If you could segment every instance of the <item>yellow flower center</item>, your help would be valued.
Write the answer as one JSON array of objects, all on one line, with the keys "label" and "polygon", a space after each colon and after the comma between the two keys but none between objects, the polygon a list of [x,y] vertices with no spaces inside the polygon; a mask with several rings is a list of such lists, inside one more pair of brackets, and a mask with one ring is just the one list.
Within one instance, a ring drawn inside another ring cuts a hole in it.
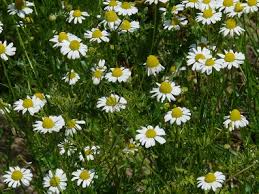
[{"label": "yellow flower center", "polygon": [[247,0],[247,4],[250,6],[256,6],[257,2],[257,0]]},{"label": "yellow flower center", "polygon": [[241,115],[239,110],[235,109],[231,111],[230,116],[230,120],[232,121],[236,121],[241,120]]},{"label": "yellow flower center", "polygon": [[194,3],[198,2],[198,0],[189,0],[189,2]]},{"label": "yellow flower center", "polygon": [[11,178],[16,181],[18,181],[22,179],[23,177],[23,175],[21,171],[17,170],[16,170],[12,172]]},{"label": "yellow flower center", "polygon": [[24,8],[25,4],[24,0],[15,0],[15,6],[17,10],[22,10]]},{"label": "yellow flower center", "polygon": [[153,55],[149,55],[147,58],[147,59],[146,63],[149,68],[153,68],[157,67],[160,63],[157,57]]},{"label": "yellow flower center", "polygon": [[85,155],[87,156],[92,154],[93,153],[91,149],[88,149],[84,151]]},{"label": "yellow flower center", "polygon": [[212,1],[210,0],[203,0],[204,5],[205,4],[208,4]]},{"label": "yellow flower center", "polygon": [[213,66],[215,63],[216,62],[212,59],[207,59],[205,63],[206,66]]},{"label": "yellow flower center", "polygon": [[97,78],[101,78],[103,74],[103,72],[102,71],[97,69],[96,71],[95,71],[93,76]]},{"label": "yellow flower center", "polygon": [[112,0],[109,2],[109,6],[110,6],[114,7],[118,5],[116,1],[117,0]]},{"label": "yellow flower center", "polygon": [[171,93],[172,89],[172,87],[170,83],[165,81],[166,82],[162,82],[159,88],[159,91],[162,93],[167,94]]},{"label": "yellow flower center", "polygon": [[44,100],[45,98],[43,93],[38,92],[33,95],[35,96],[41,100]]},{"label": "yellow flower center", "polygon": [[107,106],[115,106],[117,103],[117,101],[115,97],[110,96],[110,97],[107,98],[106,103]]},{"label": "yellow flower center", "polygon": [[102,37],[102,31],[98,29],[96,29],[92,34],[93,39],[94,38],[98,38]]},{"label": "yellow flower center", "polygon": [[0,42],[0,55],[4,53],[5,53],[6,49],[6,47],[2,44]]},{"label": "yellow flower center", "polygon": [[153,129],[148,129],[145,134],[147,138],[152,138],[156,137],[156,131]]},{"label": "yellow flower center", "polygon": [[52,187],[58,187],[60,183],[60,178],[56,176],[53,176],[50,180],[50,182],[49,182]]},{"label": "yellow flower center", "polygon": [[244,8],[244,7],[241,2],[238,2],[235,4],[234,11],[238,13],[238,12],[242,12]]},{"label": "yellow flower center", "polygon": [[223,2],[223,6],[228,7],[230,7],[234,5],[234,4],[233,0],[224,0]]},{"label": "yellow flower center", "polygon": [[233,62],[235,59],[235,54],[231,52],[227,53],[226,52],[224,60],[227,62]]},{"label": "yellow flower center", "polygon": [[90,178],[90,174],[88,170],[83,170],[80,174],[80,176],[79,174],[80,179],[84,180],[88,180]]},{"label": "yellow flower center", "polygon": [[28,23],[33,23],[33,18],[28,16],[29,17],[25,17],[24,20]]},{"label": "yellow flower center", "polygon": [[33,107],[33,101],[30,99],[27,99],[23,100],[23,107],[28,109],[29,108]]},{"label": "yellow flower center", "polygon": [[118,20],[118,16],[117,16],[116,12],[112,11],[108,11],[105,13],[105,17],[106,21],[110,22],[114,22]]},{"label": "yellow flower center", "polygon": [[236,21],[235,20],[231,18],[232,19],[228,19],[226,22],[226,27],[229,29],[234,29],[236,26]]},{"label": "yellow flower center", "polygon": [[178,107],[172,109],[172,113],[171,114],[173,118],[180,118],[183,114],[182,110]]},{"label": "yellow flower center", "polygon": [[128,2],[123,2],[121,6],[123,9],[130,9],[131,8],[131,4]]},{"label": "yellow flower center", "polygon": [[69,48],[70,46],[70,49],[74,51],[79,49],[80,47],[80,42],[76,40],[72,40],[70,43]]},{"label": "yellow flower center", "polygon": [[129,143],[128,146],[129,149],[134,149],[135,148],[135,144],[131,143]]},{"label": "yellow flower center", "polygon": [[208,173],[205,177],[205,182],[210,183],[217,181],[216,180],[216,175],[215,177],[214,173]]},{"label": "yellow flower center", "polygon": [[122,72],[121,68],[114,68],[112,72],[112,76],[115,77],[121,77],[123,74],[123,70]]},{"label": "yellow flower center", "polygon": [[212,17],[213,16],[213,12],[211,8],[207,9],[206,8],[203,12],[203,17],[207,19]]},{"label": "yellow flower center", "polygon": [[197,63],[200,59],[205,59],[205,56],[203,54],[199,53],[197,55],[196,53],[195,59]]},{"label": "yellow flower center", "polygon": [[179,19],[175,17],[174,16],[171,20],[171,25],[174,26],[181,24],[180,23]]},{"label": "yellow flower center", "polygon": [[76,120],[74,119],[70,120],[67,122],[67,127],[70,129],[75,128],[76,124]]},{"label": "yellow flower center", "polygon": [[80,10],[76,10],[73,12],[73,16],[76,17],[80,17],[82,14]]},{"label": "yellow flower center", "polygon": [[60,32],[58,36],[58,41],[61,42],[65,40],[68,40],[68,36],[66,32]]},{"label": "yellow flower center", "polygon": [[131,28],[131,24],[128,20],[124,20],[121,25],[120,28],[123,30],[129,30]]},{"label": "yellow flower center", "polygon": [[48,129],[53,128],[55,124],[53,120],[51,118],[47,117],[46,117],[44,118],[43,119],[43,123],[42,124],[43,128]]}]

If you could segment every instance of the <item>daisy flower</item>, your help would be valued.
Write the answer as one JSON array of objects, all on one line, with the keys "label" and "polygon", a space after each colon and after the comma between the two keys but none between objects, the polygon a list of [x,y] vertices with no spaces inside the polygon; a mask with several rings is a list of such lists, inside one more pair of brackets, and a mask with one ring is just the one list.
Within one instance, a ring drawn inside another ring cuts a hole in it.
[{"label": "daisy flower", "polygon": [[179,16],[175,16],[170,19],[172,20],[166,20],[163,25],[164,27],[164,29],[173,30],[171,29],[176,30],[180,30],[180,27],[183,26],[187,25],[188,23],[188,21],[186,17],[182,16],[181,17]]},{"label": "daisy flower", "polygon": [[235,109],[234,109],[231,111],[229,116],[225,116],[224,118],[225,120],[223,124],[224,124],[225,128],[227,128],[231,131],[237,128],[242,128],[248,125],[249,123],[247,119],[241,114],[239,110]]},{"label": "daisy flower", "polygon": [[142,65],[144,65],[148,68],[147,69],[148,76],[153,75],[155,75],[160,72],[164,70],[165,69],[160,63],[158,59],[155,55],[149,55],[147,58],[146,62]]},{"label": "daisy flower", "polygon": [[72,181],[77,181],[77,186],[81,185],[82,182],[82,187],[84,188],[89,187],[92,182],[93,182],[93,178],[95,177],[95,171],[93,169],[89,170],[82,168],[78,170],[73,172],[72,174],[73,176]]},{"label": "daisy flower", "polygon": [[3,24],[0,20],[0,35],[2,33],[3,29]]},{"label": "daisy flower", "polygon": [[217,1],[213,0],[199,0],[199,9],[202,10],[210,8],[214,9],[217,8],[218,4]]},{"label": "daisy flower", "polygon": [[188,122],[186,121],[190,120],[191,113],[190,110],[184,107],[176,107],[171,110],[172,111],[167,112],[167,113],[164,117],[165,122],[170,122],[170,124],[176,123],[177,125],[181,125],[183,123]]},{"label": "daisy flower", "polygon": [[225,177],[222,172],[215,171],[217,172],[213,173],[208,173],[207,175],[197,178],[198,182],[198,187],[206,191],[211,189],[215,192],[218,188],[221,188],[223,183],[224,183],[225,179]]},{"label": "daisy flower", "polygon": [[34,115],[34,114],[39,112],[41,108],[41,104],[40,100],[36,97],[35,96],[31,97],[28,96],[24,99],[20,99],[14,103],[14,110],[18,112],[22,111],[22,114],[25,114],[27,111],[31,114],[29,115]]},{"label": "daisy flower", "polygon": [[108,113],[109,112],[117,112],[121,111],[121,110],[126,108],[127,101],[126,100],[126,99],[115,94],[112,94],[108,97],[103,97],[99,98],[97,104],[97,108],[101,108],[103,110]]},{"label": "daisy flower", "polygon": [[16,188],[20,186],[21,186],[21,184],[25,186],[29,186],[33,176],[30,170],[29,169],[21,168],[17,166],[15,167],[9,167],[9,171],[6,171],[6,174],[3,175],[4,180],[2,181],[7,184],[8,184],[8,187]]},{"label": "daisy flower", "polygon": [[121,22],[120,18],[117,15],[115,11],[111,10],[112,11],[106,11],[105,13],[104,20],[100,23],[103,23],[106,28],[108,26],[111,30],[115,30],[118,27]]},{"label": "daisy flower", "polygon": [[235,19],[231,18],[226,20],[225,24],[223,24],[223,27],[221,27],[219,32],[223,34],[224,36],[228,36],[228,35],[232,37],[235,35],[239,36],[240,35],[245,31],[244,29],[237,25],[237,23]]},{"label": "daisy flower", "polygon": [[127,81],[131,75],[131,71],[127,68],[121,67],[117,67],[115,68],[111,68],[111,72],[108,72],[105,76],[106,79],[110,82],[116,82],[118,81],[119,83],[123,82],[127,82]]},{"label": "daisy flower", "polygon": [[259,1],[257,0],[247,0],[246,4],[245,5],[244,12],[247,13],[251,13],[259,11],[258,10],[259,5]]},{"label": "daisy flower", "polygon": [[82,43],[80,38],[76,37],[73,37],[71,40],[71,41],[64,40],[61,44],[61,48],[60,50],[63,55],[67,55],[67,58],[70,59],[76,59],[80,58],[80,53],[83,56],[85,56],[88,49],[88,47],[84,44]]},{"label": "daisy flower", "polygon": [[128,2],[124,1],[126,2],[122,2],[119,6],[115,7],[115,11],[119,14],[118,15],[128,16],[126,15],[130,16],[135,14],[139,11],[138,10],[135,6],[133,2]]},{"label": "daisy flower", "polygon": [[202,13],[198,13],[198,17],[197,15],[196,20],[197,22],[201,22],[204,26],[205,25],[215,24],[216,22],[221,20],[222,14],[221,12],[215,12],[217,11],[211,8],[207,8],[202,11]]},{"label": "daisy flower", "polygon": [[220,4],[219,2],[219,8],[220,6],[219,10],[222,11],[224,10],[224,13],[228,13],[233,10],[235,3],[239,0],[221,0]]},{"label": "daisy flower", "polygon": [[181,4],[184,4],[186,8],[192,8],[199,9],[199,1],[197,0],[185,0],[181,2],[183,3]]},{"label": "daisy flower", "polygon": [[61,155],[67,154],[65,155],[70,156],[74,153],[75,153],[76,149],[72,143],[67,139],[64,140],[64,141],[58,144],[59,152],[60,156]]},{"label": "daisy flower", "polygon": [[244,12],[245,4],[238,1],[237,1],[234,6],[233,9],[229,10],[228,15],[228,17],[232,17],[236,16],[241,17],[241,16]]},{"label": "daisy flower", "polygon": [[84,32],[84,36],[89,39],[90,39],[90,42],[98,42],[96,43],[105,42],[109,42],[109,37],[108,39],[109,34],[108,32],[104,30],[102,32],[100,29],[96,28],[92,28],[90,32],[88,29],[88,32],[87,30],[85,34]]},{"label": "daisy flower", "polygon": [[41,108],[44,107],[44,106],[47,102],[46,97],[49,98],[51,97],[48,95],[44,95],[43,93],[39,92],[36,93],[32,96],[35,96],[39,101],[39,105]]},{"label": "daisy flower", "polygon": [[79,74],[78,74],[72,69],[71,71],[66,73],[66,74],[62,79],[63,81],[64,79],[66,83],[69,83],[69,85],[75,85],[75,84],[80,78]]},{"label": "daisy flower", "polygon": [[121,5],[121,2],[116,0],[105,0],[103,3],[105,6],[104,10],[112,11],[116,9],[117,7]]},{"label": "daisy flower", "polygon": [[8,60],[8,56],[11,56],[15,55],[16,47],[13,46],[13,43],[6,44],[8,43],[5,40],[4,42],[0,41],[0,58],[6,61]]},{"label": "daisy flower", "polygon": [[128,142],[127,146],[123,149],[123,152],[128,153],[126,154],[130,153],[134,154],[137,150],[138,152],[138,148],[140,144],[135,142],[131,137],[129,144]]},{"label": "daisy flower", "polygon": [[85,17],[89,16],[90,15],[86,12],[85,12],[78,10],[73,10],[69,12],[69,17],[68,15],[67,21],[70,23],[74,22],[74,24],[78,24],[77,23],[81,24],[84,19],[85,21]]},{"label": "daisy flower", "polygon": [[15,0],[15,3],[13,3],[9,5],[8,6],[8,11],[6,11],[10,14],[8,15],[17,15],[21,18],[25,18],[25,16],[31,14],[33,11],[33,9],[29,8],[34,6],[34,3],[28,1],[22,0]]},{"label": "daisy flower", "polygon": [[184,10],[185,6],[182,4],[179,4],[175,5],[171,7],[167,8],[163,7],[159,8],[160,12],[161,10],[164,16],[165,16],[167,12],[167,10],[171,12],[172,15],[175,15],[179,13],[179,12]]},{"label": "daisy flower", "polygon": [[135,139],[140,141],[141,145],[144,146],[145,144],[145,148],[149,148],[150,147],[155,146],[157,140],[160,144],[164,144],[166,141],[162,136],[166,135],[164,129],[163,129],[158,126],[154,127],[150,125],[146,126],[148,127],[141,127],[141,129],[137,130],[138,134],[137,134]]},{"label": "daisy flower", "polygon": [[57,193],[55,194],[63,193],[62,190],[63,192],[66,188],[67,184],[67,179],[66,175],[62,169],[56,169],[54,173],[50,170],[49,170],[48,174],[44,177],[43,186],[43,187],[48,188],[48,193]]},{"label": "daisy flower", "polygon": [[124,33],[125,32],[133,32],[140,28],[139,23],[138,21],[131,21],[131,22],[127,20],[123,20],[120,26],[119,25],[120,31],[120,32]]},{"label": "daisy flower", "polygon": [[46,134],[47,133],[58,132],[62,129],[65,124],[65,122],[62,116],[51,116],[47,117],[43,117],[42,120],[43,121],[36,121],[34,125],[33,126],[33,130],[42,133]]},{"label": "daisy flower", "polygon": [[76,36],[70,33],[62,32],[60,32],[60,33],[53,36],[54,37],[49,40],[50,41],[56,44],[53,45],[54,48],[62,46],[61,42],[62,44],[65,41],[70,41],[76,37]]},{"label": "daisy flower", "polygon": [[196,48],[191,48],[189,52],[188,51],[187,60],[187,65],[190,66],[192,65],[192,69],[193,71],[198,70],[200,70],[200,66],[201,60],[205,60],[204,61],[207,59],[212,58],[211,51],[208,49],[204,47],[205,48],[203,48],[199,46]]},{"label": "daisy flower", "polygon": [[100,61],[99,59],[98,65],[96,65],[92,68],[91,69],[92,73],[92,77],[93,83],[94,85],[98,85],[100,82],[104,77],[104,72],[106,71],[107,67],[105,65],[105,60],[101,59]]},{"label": "daisy flower", "polygon": [[181,91],[181,90],[180,86],[175,85],[175,83],[166,80],[160,84],[161,83],[156,83],[158,87],[153,89],[150,93],[153,94],[152,97],[156,97],[158,102],[159,101],[164,102],[164,101],[166,98],[169,102],[174,101],[177,99],[174,97],[180,95]]},{"label": "daisy flower", "polygon": [[167,0],[146,0],[145,3],[152,4],[158,4],[159,2],[163,3],[167,3],[169,1]]},{"label": "daisy flower", "polygon": [[93,146],[89,147],[91,146],[87,146],[83,149],[84,155],[80,152],[79,158],[81,161],[85,161],[85,157],[87,161],[92,160],[94,160],[94,155],[99,154],[99,151],[100,147],[98,146]]},{"label": "daisy flower", "polygon": [[77,133],[77,130],[81,130],[83,128],[79,125],[84,125],[85,123],[86,122],[82,120],[72,119],[70,121],[69,119],[66,123],[65,129],[66,127],[65,135],[68,136],[74,136],[72,135]]},{"label": "daisy flower", "polygon": [[207,73],[205,74],[210,75],[212,72],[214,68],[216,71],[220,71],[221,67],[221,65],[216,58],[209,58],[205,60],[200,60],[200,71],[203,73]]},{"label": "daisy flower", "polygon": [[220,64],[221,64],[222,67],[225,68],[231,69],[233,67],[239,68],[239,66],[243,64],[245,59],[245,55],[243,53],[239,52],[235,52],[232,50],[226,51],[225,49],[225,54],[219,54],[217,55],[221,58],[216,61]]}]

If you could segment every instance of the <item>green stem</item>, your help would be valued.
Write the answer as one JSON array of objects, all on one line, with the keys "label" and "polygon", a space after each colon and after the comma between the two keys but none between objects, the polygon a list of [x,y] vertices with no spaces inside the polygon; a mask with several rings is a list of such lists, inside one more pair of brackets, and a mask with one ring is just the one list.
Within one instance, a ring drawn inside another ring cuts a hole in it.
[{"label": "green stem", "polygon": [[14,94],[13,88],[10,81],[7,71],[6,67],[4,62],[2,62],[4,71],[4,74],[6,78],[8,83],[8,87],[11,91],[13,99],[15,99],[15,92]]}]

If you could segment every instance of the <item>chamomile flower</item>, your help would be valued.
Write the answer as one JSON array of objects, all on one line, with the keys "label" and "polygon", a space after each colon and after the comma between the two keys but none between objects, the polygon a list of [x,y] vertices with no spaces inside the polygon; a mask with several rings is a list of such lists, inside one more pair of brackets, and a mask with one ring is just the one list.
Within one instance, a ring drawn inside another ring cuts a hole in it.
[{"label": "chamomile flower", "polygon": [[242,17],[240,16],[244,13],[245,3],[241,3],[240,1],[237,1],[231,10],[229,10],[228,15],[230,17],[235,17],[233,16]]},{"label": "chamomile flower", "polygon": [[85,123],[86,122],[82,120],[72,119],[70,121],[69,119],[66,123],[65,129],[66,127],[65,134],[67,136],[74,136],[72,135],[77,133],[77,130],[81,130],[83,128],[79,125],[84,125]]},{"label": "chamomile flower", "polygon": [[210,8],[214,9],[217,8],[218,4],[216,0],[199,0],[199,9],[202,10]]},{"label": "chamomile flower", "polygon": [[148,76],[153,75],[155,75],[160,72],[164,70],[165,69],[160,63],[158,59],[155,55],[149,55],[147,58],[146,62],[142,65],[145,65],[147,68],[147,72]]},{"label": "chamomile flower", "polygon": [[103,78],[104,78],[104,74],[107,68],[105,65],[105,60],[101,59],[100,61],[99,59],[98,65],[96,65],[92,68],[91,69],[92,73],[92,77],[93,83],[94,85],[98,85]]},{"label": "chamomile flower", "polygon": [[111,71],[106,74],[105,77],[109,82],[120,82],[118,83],[124,82],[128,82],[126,81],[130,78],[131,74],[131,71],[127,68],[121,67],[117,67],[115,68],[111,68]]},{"label": "chamomile flower", "polygon": [[167,0],[146,0],[145,3],[152,4],[158,4],[159,2],[163,3],[167,3],[169,1]]},{"label": "chamomile flower", "polygon": [[121,22],[120,18],[118,16],[115,11],[111,10],[112,11],[106,11],[105,13],[104,20],[100,23],[103,23],[106,28],[107,28],[107,25],[111,30],[115,30],[118,27]]},{"label": "chamomile flower", "polygon": [[235,19],[231,18],[229,19],[227,19],[223,25],[223,27],[221,27],[219,32],[223,34],[224,36],[228,36],[228,35],[232,37],[235,35],[239,36],[240,35],[245,31],[244,29],[237,25],[237,23]]},{"label": "chamomile flower", "polygon": [[115,9],[115,11],[119,14],[117,15],[121,15],[126,16],[126,15],[130,16],[135,14],[139,11],[138,10],[135,6],[133,2],[125,2],[127,1],[123,2],[118,6]]},{"label": "chamomile flower", "polygon": [[121,110],[126,108],[127,103],[126,99],[115,94],[112,94],[108,97],[103,97],[99,98],[97,104],[97,108],[101,108],[103,110],[108,113],[109,112],[114,113],[112,112],[117,112],[121,111]]},{"label": "chamomile flower", "polygon": [[150,125],[146,126],[148,127],[142,127],[136,131],[138,132],[138,133],[135,138],[137,140],[139,140],[142,146],[145,146],[145,148],[149,148],[153,146],[155,146],[157,140],[157,142],[161,143],[159,144],[163,144],[167,141],[161,136],[165,136],[166,134],[164,130],[158,126],[154,127]]},{"label": "chamomile flower", "polygon": [[71,71],[66,73],[66,74],[62,79],[63,81],[64,79],[66,83],[69,83],[69,85],[75,85],[78,81],[80,78],[79,74],[78,74],[72,69]]},{"label": "chamomile flower", "polygon": [[54,48],[62,46],[63,41],[70,41],[76,37],[76,36],[70,33],[62,32],[59,33],[53,36],[54,37],[49,40],[50,41],[56,44],[53,45]]},{"label": "chamomile flower", "polygon": [[219,54],[217,55],[221,58],[216,61],[221,64],[222,67],[225,68],[231,69],[232,67],[239,68],[239,66],[243,64],[245,59],[245,55],[243,53],[239,52],[235,52],[232,50],[226,51],[225,49],[225,54]]},{"label": "chamomile flower", "polygon": [[199,70],[203,73],[207,73],[205,74],[210,75],[212,72],[214,68],[216,71],[220,71],[221,67],[221,65],[218,60],[215,59],[217,58],[209,58],[205,60],[200,60],[200,65]]},{"label": "chamomile flower", "polygon": [[67,58],[70,59],[76,59],[80,58],[80,55],[85,56],[88,49],[88,47],[84,44],[82,43],[80,38],[76,37],[74,37],[69,41],[66,40],[61,43],[61,48],[60,50],[63,55],[67,55]]},{"label": "chamomile flower", "polygon": [[180,27],[183,26],[187,25],[188,23],[188,21],[186,17],[182,16],[175,16],[170,19],[172,20],[166,20],[163,25],[164,27],[164,29],[173,30],[180,30]]},{"label": "chamomile flower", "polygon": [[29,186],[33,176],[31,172],[31,170],[23,168],[17,166],[15,167],[9,167],[9,171],[6,171],[6,174],[3,175],[4,180],[2,181],[7,184],[8,184],[8,187],[16,188],[20,186],[21,186],[21,184],[25,186]]},{"label": "chamomile flower", "polygon": [[56,169],[56,170],[52,172],[50,169],[48,173],[44,178],[43,183],[43,187],[48,188],[48,193],[53,193],[58,194],[65,190],[67,185],[67,178],[65,172],[61,169]]},{"label": "chamomile flower", "polygon": [[105,6],[104,10],[106,10],[110,11],[114,10],[121,5],[121,2],[116,0],[105,0],[103,3]]},{"label": "chamomile flower", "polygon": [[9,5],[8,6],[8,13],[11,15],[17,15],[21,18],[25,18],[25,16],[30,14],[33,13],[33,9],[29,8],[34,6],[34,3],[28,1],[22,0],[15,0],[15,3],[13,3]]},{"label": "chamomile flower", "polygon": [[100,30],[99,28],[92,28],[90,32],[88,29],[88,32],[87,30],[85,34],[84,32],[84,36],[89,39],[90,39],[90,42],[95,42],[99,43],[104,42],[109,42],[109,37],[108,39],[109,34],[108,32],[104,30]]},{"label": "chamomile flower", "polygon": [[62,116],[51,116],[47,117],[43,117],[41,121],[36,121],[33,125],[33,130],[44,134],[49,133],[55,132],[59,132],[63,127],[65,124],[65,122]]},{"label": "chamomile flower", "polygon": [[225,120],[223,124],[224,124],[225,128],[227,128],[231,131],[238,128],[242,128],[248,125],[249,123],[247,119],[241,114],[239,110],[235,109],[233,109],[230,113],[230,115],[229,116],[225,116],[224,118]]},{"label": "chamomile flower", "polygon": [[3,24],[0,20],[0,35],[2,33],[3,29]]},{"label": "chamomile flower", "polygon": [[184,4],[186,8],[192,8],[199,9],[199,0],[186,0],[182,1],[182,4]]},{"label": "chamomile flower", "polygon": [[165,122],[170,122],[170,124],[176,123],[177,125],[181,125],[183,123],[188,122],[186,121],[190,120],[191,113],[190,110],[184,107],[176,107],[171,110],[172,111],[167,112],[167,113],[164,117]]},{"label": "chamomile flower", "polygon": [[77,186],[81,185],[81,183],[83,188],[89,187],[91,183],[92,183],[94,178],[96,177],[95,172],[93,169],[89,170],[82,168],[78,170],[73,172],[72,174],[73,176],[72,181],[77,181]]},{"label": "chamomile flower", "polygon": [[20,99],[14,103],[14,110],[18,112],[22,111],[22,114],[26,114],[24,113],[28,112],[31,114],[29,115],[34,115],[34,114],[39,112],[41,108],[41,104],[40,100],[36,97],[35,96],[31,97],[28,96],[24,99]]},{"label": "chamomile flower", "polygon": [[94,160],[94,155],[99,154],[99,151],[100,147],[98,146],[87,146],[83,149],[84,155],[80,152],[79,158],[81,161],[85,161],[85,158],[88,162],[90,160]]},{"label": "chamomile flower", "polygon": [[127,153],[131,153],[134,154],[137,150],[138,152],[138,148],[140,144],[135,142],[134,139],[131,138],[129,142],[125,148],[124,147],[123,152]]},{"label": "chamomile flower", "polygon": [[207,175],[197,178],[198,182],[198,187],[206,191],[211,189],[215,192],[218,188],[221,188],[223,183],[224,183],[225,179],[225,175],[221,172],[216,171],[215,173],[208,173]]},{"label": "chamomile flower", "polygon": [[250,13],[257,12],[259,7],[259,0],[247,0],[245,5],[244,12],[246,13]]},{"label": "chamomile flower", "polygon": [[124,33],[125,32],[133,32],[140,28],[139,23],[138,21],[131,21],[131,22],[127,20],[123,20],[120,26],[119,25],[120,32]]},{"label": "chamomile flower", "polygon": [[217,12],[216,10],[211,8],[206,8],[208,9],[204,9],[200,14],[199,12],[197,18],[196,16],[196,21],[199,22],[200,22],[204,25],[207,25],[214,24],[219,21],[221,20],[222,14],[221,12]]},{"label": "chamomile flower", "polygon": [[219,5],[220,9],[219,9],[220,11],[224,10],[224,13],[228,13],[232,10],[233,10],[235,3],[239,0],[221,0],[219,4],[220,6]]},{"label": "chamomile flower", "polygon": [[69,15],[67,19],[68,22],[71,23],[73,22],[75,24],[79,23],[80,25],[84,19],[85,21],[85,17],[89,16],[89,14],[87,12],[81,11],[78,9],[79,10],[74,10],[70,11]]},{"label": "chamomile flower", "polygon": [[163,7],[159,8],[160,12],[161,10],[164,16],[165,16],[167,12],[167,11],[171,12],[172,15],[175,15],[184,10],[185,6],[182,4],[179,4],[175,5],[171,7],[167,8]]},{"label": "chamomile flower", "polygon": [[64,140],[64,141],[58,144],[59,152],[60,156],[61,155],[67,154],[65,155],[70,156],[74,153],[75,153],[76,149],[74,145],[67,139]]},{"label": "chamomile flower", "polygon": [[36,92],[33,96],[35,96],[39,101],[39,105],[41,108],[44,107],[44,106],[47,102],[46,98],[50,98],[50,96],[48,95],[44,95],[44,94],[40,92]]},{"label": "chamomile flower", "polygon": [[8,59],[8,56],[12,56],[15,55],[16,47],[14,47],[12,42],[8,44],[7,43],[6,41],[2,42],[1,40],[0,42],[0,58],[5,61],[9,60]]},{"label": "chamomile flower", "polygon": [[180,86],[178,86],[173,82],[167,81],[167,80],[161,83],[156,83],[158,87],[157,88],[153,88],[150,92],[152,95],[153,93],[152,97],[156,97],[157,101],[163,102],[167,99],[169,102],[174,101],[177,99],[174,97],[180,95],[181,91],[181,90]]},{"label": "chamomile flower", "polygon": [[200,64],[201,60],[205,60],[204,61],[209,58],[212,58],[211,51],[208,49],[204,47],[205,48],[203,48],[199,46],[196,48],[191,48],[189,52],[188,51],[187,60],[187,65],[190,66],[192,65],[192,69],[193,71],[198,70],[200,70]]}]

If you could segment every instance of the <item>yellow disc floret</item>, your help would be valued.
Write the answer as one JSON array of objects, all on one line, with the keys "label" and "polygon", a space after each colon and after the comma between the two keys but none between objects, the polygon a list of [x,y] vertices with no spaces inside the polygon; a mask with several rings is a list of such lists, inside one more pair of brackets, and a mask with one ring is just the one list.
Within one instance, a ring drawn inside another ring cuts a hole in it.
[{"label": "yellow disc floret", "polygon": [[131,8],[131,4],[128,2],[123,2],[121,6],[123,9],[130,9]]},{"label": "yellow disc floret", "polygon": [[213,12],[211,8],[207,9],[206,8],[203,12],[203,17],[207,19],[212,17],[213,16]]},{"label": "yellow disc floret", "polygon": [[117,99],[115,97],[111,96],[107,98],[106,103],[107,106],[113,106],[117,105]]},{"label": "yellow disc floret", "polygon": [[2,44],[0,42],[0,55],[4,53],[5,53],[6,49],[6,47]]},{"label": "yellow disc floret", "polygon": [[155,130],[153,129],[148,129],[145,134],[147,138],[153,138],[157,136],[155,135],[157,135]]},{"label": "yellow disc floret", "polygon": [[167,94],[171,93],[172,89],[173,89],[171,85],[171,83],[164,81],[166,82],[162,82],[159,88],[159,91],[162,93]]},{"label": "yellow disc floret", "polygon": [[231,52],[229,52],[225,54],[225,56],[224,60],[227,62],[233,62],[235,59],[235,54]]},{"label": "yellow disc floret", "polygon": [[23,177],[23,176],[22,172],[18,170],[14,170],[12,173],[11,178],[16,181],[18,181],[22,179]]},{"label": "yellow disc floret", "polygon": [[43,128],[48,129],[50,129],[54,127],[55,125],[54,121],[50,118],[48,117],[44,117],[43,120],[42,124]]},{"label": "yellow disc floret", "polygon": [[172,109],[172,113],[171,114],[173,118],[178,118],[182,117],[183,113],[181,109],[178,107]]},{"label": "yellow disc floret", "polygon": [[80,42],[76,40],[72,40],[70,43],[69,48],[70,46],[70,49],[74,51],[79,49],[80,47]]},{"label": "yellow disc floret", "polygon": [[197,63],[200,59],[205,59],[205,56],[203,54],[199,53],[197,55],[196,53],[195,59]]},{"label": "yellow disc floret", "polygon": [[256,6],[257,4],[257,0],[247,0],[247,4],[250,6]]},{"label": "yellow disc floret", "polygon": [[106,21],[111,23],[117,21],[118,19],[118,17],[115,11],[108,11],[105,13],[105,17]]},{"label": "yellow disc floret", "polygon": [[56,176],[53,176],[50,180],[49,184],[53,187],[58,187],[60,183],[60,178]]},{"label": "yellow disc floret", "polygon": [[235,19],[229,18],[231,19],[227,19],[225,23],[226,23],[226,27],[229,29],[233,29],[237,26],[236,23]]},{"label": "yellow disc floret", "polygon": [[212,59],[207,59],[205,63],[206,66],[213,66],[215,63],[216,62]]},{"label": "yellow disc floret", "polygon": [[130,29],[131,28],[131,24],[128,20],[124,20],[121,25],[120,27],[122,30],[126,30],[126,31]]},{"label": "yellow disc floret", "polygon": [[61,42],[65,40],[68,40],[68,36],[66,32],[60,32],[58,36],[58,41]]},{"label": "yellow disc floret", "polygon": [[23,100],[23,107],[28,109],[29,108],[33,107],[33,101],[30,99],[27,99]]},{"label": "yellow disc floret", "polygon": [[234,1],[232,0],[224,0],[223,2],[223,6],[228,7],[230,7],[234,5]]},{"label": "yellow disc floret", "polygon": [[118,77],[117,78],[122,76],[123,74],[123,70],[122,72],[121,68],[114,68],[112,72],[112,76],[114,77]]},{"label": "yellow disc floret", "polygon": [[80,174],[80,176],[79,174],[80,179],[84,180],[88,180],[90,178],[90,174],[88,170],[83,170]]},{"label": "yellow disc floret", "polygon": [[76,120],[74,119],[70,120],[67,122],[67,126],[70,130],[71,129],[76,127]]},{"label": "yellow disc floret", "polygon": [[216,180],[216,175],[215,177],[214,173],[209,173],[205,176],[205,180],[204,178],[205,182],[210,183],[217,181]]},{"label": "yellow disc floret", "polygon": [[233,121],[237,121],[241,120],[241,114],[239,110],[235,109],[231,111],[230,116],[230,120]]},{"label": "yellow disc floret", "polygon": [[95,38],[101,38],[102,36],[102,31],[98,29],[96,29],[96,30],[92,32],[92,37]]},{"label": "yellow disc floret", "polygon": [[73,16],[76,17],[80,17],[82,14],[80,10],[76,10],[73,12]]},{"label": "yellow disc floret", "polygon": [[160,63],[157,57],[153,55],[150,55],[147,57],[146,64],[149,68],[153,68],[157,67]]},{"label": "yellow disc floret", "polygon": [[97,69],[93,74],[93,76],[97,78],[101,78],[103,74],[103,72],[101,70]]}]

